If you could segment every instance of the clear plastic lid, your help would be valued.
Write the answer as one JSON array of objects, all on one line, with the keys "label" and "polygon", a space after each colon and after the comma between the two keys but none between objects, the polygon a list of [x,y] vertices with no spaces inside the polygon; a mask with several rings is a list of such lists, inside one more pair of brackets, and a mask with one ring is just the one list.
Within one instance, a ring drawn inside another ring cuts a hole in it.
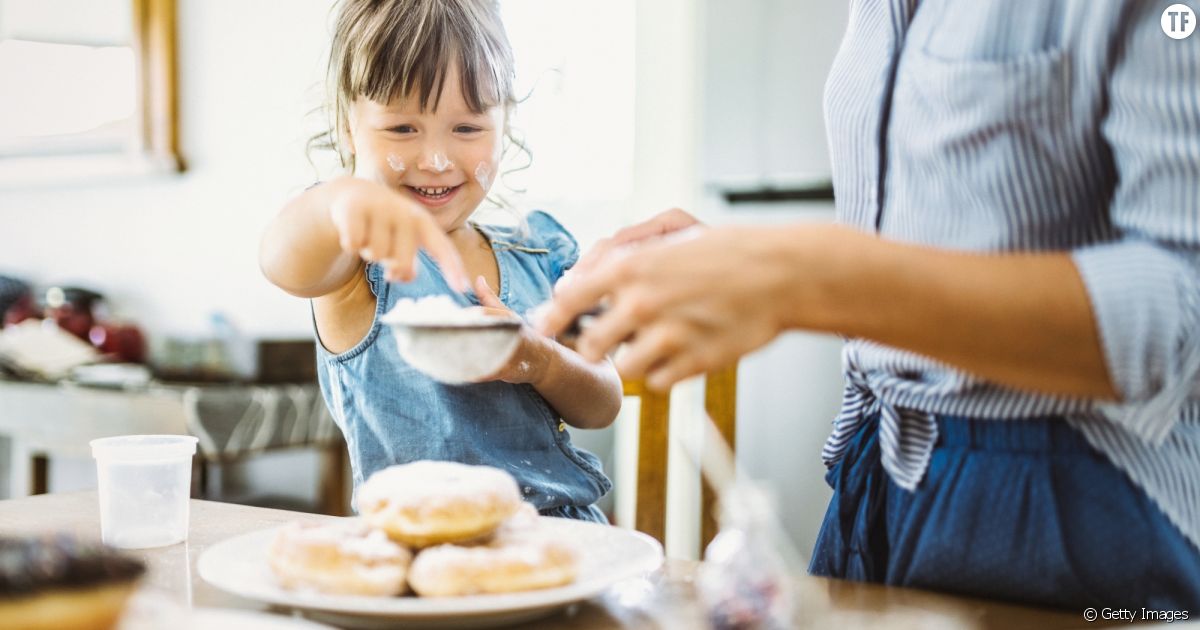
[{"label": "clear plastic lid", "polygon": [[190,458],[196,453],[198,437],[183,435],[129,435],[96,439],[90,442],[94,458],[102,460],[139,461]]}]

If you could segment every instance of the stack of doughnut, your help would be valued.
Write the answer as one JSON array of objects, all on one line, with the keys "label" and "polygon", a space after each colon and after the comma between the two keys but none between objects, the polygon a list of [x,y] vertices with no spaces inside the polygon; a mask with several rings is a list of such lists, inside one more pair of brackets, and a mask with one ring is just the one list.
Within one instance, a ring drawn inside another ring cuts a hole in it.
[{"label": "stack of doughnut", "polygon": [[491,467],[432,461],[420,461],[386,468],[372,475],[358,490],[359,518],[329,525],[291,525],[282,529],[267,554],[272,569],[283,588],[341,595],[398,596],[411,590],[424,598],[515,592],[555,587],[574,581],[579,559],[572,545],[547,534],[532,506],[522,501],[516,481],[505,471]]}]

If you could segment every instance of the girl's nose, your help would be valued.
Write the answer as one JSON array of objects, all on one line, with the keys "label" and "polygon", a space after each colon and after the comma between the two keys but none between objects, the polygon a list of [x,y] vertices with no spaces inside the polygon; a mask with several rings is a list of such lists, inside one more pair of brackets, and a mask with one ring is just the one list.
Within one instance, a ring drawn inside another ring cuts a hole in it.
[{"label": "girl's nose", "polygon": [[442,150],[434,150],[423,152],[417,165],[419,169],[439,173],[445,172],[454,166],[454,165]]}]

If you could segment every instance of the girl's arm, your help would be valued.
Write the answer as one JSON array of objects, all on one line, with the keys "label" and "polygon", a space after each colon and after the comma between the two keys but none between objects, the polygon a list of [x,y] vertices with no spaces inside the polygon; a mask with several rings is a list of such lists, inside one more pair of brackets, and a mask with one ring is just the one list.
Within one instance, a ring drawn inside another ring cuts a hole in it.
[{"label": "girl's arm", "polygon": [[343,186],[343,180],[337,179],[314,186],[288,201],[268,226],[261,239],[259,260],[261,269],[268,280],[285,291],[299,297],[312,298],[328,294],[347,283],[359,267],[361,259],[357,253],[347,251],[340,245],[340,236],[330,216],[330,207]]},{"label": "girl's arm", "polygon": [[464,288],[466,276],[455,248],[430,215],[411,201],[381,184],[352,177],[341,177],[312,187],[289,201],[265,230],[260,245],[260,267],[269,281],[295,296],[310,298],[325,296],[346,285],[355,275],[363,259],[382,262],[392,280],[412,278],[417,247],[425,247],[447,273],[450,281]]},{"label": "girl's arm", "polygon": [[621,380],[612,362],[608,360],[593,363],[586,361],[574,351],[548,338],[535,334],[530,336],[538,341],[537,357],[531,363],[532,368],[530,382],[538,392],[555,409],[565,422],[575,427],[585,429],[598,429],[606,427],[614,421],[621,407],[623,394]]},{"label": "girl's arm", "polygon": [[[622,404],[623,390],[620,378],[611,361],[588,362],[574,351],[551,339],[537,333],[527,326],[521,328],[522,338],[515,355],[501,371],[487,379],[531,384],[565,421],[575,427],[586,429],[604,428],[614,421]],[[507,312],[508,310],[483,278],[476,279],[475,290],[483,307]]]}]

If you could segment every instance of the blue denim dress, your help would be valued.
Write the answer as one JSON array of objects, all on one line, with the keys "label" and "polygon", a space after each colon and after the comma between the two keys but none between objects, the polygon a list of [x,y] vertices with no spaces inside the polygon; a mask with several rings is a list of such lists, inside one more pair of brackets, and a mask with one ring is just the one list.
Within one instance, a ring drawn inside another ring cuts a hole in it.
[{"label": "blue denim dress", "polygon": [[[392,465],[425,459],[489,465],[506,470],[516,478],[526,499],[545,515],[608,522],[594,503],[612,488],[596,456],[573,446],[563,421],[531,385],[494,382],[460,385],[441,384],[410,366],[401,358],[391,329],[378,320],[401,299],[452,293],[433,260],[421,251],[417,279],[408,283],[386,282],[381,266],[369,263],[365,272],[377,302],[372,328],[362,341],[344,353],[333,355],[318,342],[318,373],[323,396],[347,442],[355,491],[374,472]],[[549,215],[539,211],[528,214],[529,235],[517,239],[507,229],[478,225],[491,244],[500,270],[499,299],[520,315],[549,298],[554,284],[578,258],[578,247],[572,236]],[[465,299],[478,303],[473,293]]]}]

